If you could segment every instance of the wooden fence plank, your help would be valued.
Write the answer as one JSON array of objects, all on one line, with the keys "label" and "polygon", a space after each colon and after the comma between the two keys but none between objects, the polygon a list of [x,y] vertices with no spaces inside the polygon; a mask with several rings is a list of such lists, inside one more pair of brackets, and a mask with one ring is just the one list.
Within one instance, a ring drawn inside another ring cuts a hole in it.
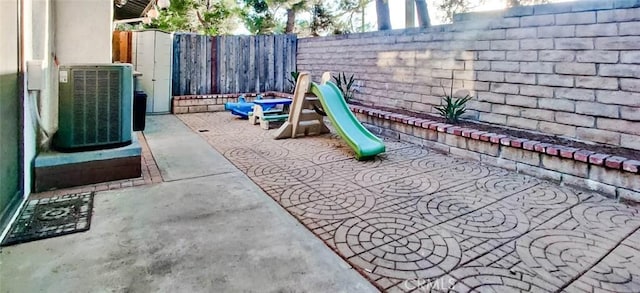
[{"label": "wooden fence plank", "polygon": [[199,36],[199,56],[200,61],[198,65],[198,69],[200,73],[199,79],[200,85],[199,90],[199,94],[203,94],[208,93],[209,89],[207,87],[207,65],[206,67],[207,61],[206,47],[207,41],[207,36],[201,35],[203,36]]},{"label": "wooden fence plank", "polygon": [[286,64],[287,56],[285,55],[286,51],[285,52],[286,44],[286,35],[278,35],[277,38],[278,44],[277,49],[275,53],[277,57],[276,78],[275,76],[277,85],[276,86],[277,90],[281,92],[285,90],[284,85],[284,80],[286,69]]},{"label": "wooden fence plank", "polygon": [[232,88],[233,83],[232,80],[234,77],[233,73],[233,69],[235,65],[234,54],[234,48],[233,43],[235,38],[229,37],[225,43],[225,47],[226,53],[225,59],[226,69],[227,67],[226,74],[225,87],[223,90],[224,93],[227,93],[233,91]]},{"label": "wooden fence plank", "polygon": [[241,82],[242,86],[240,90],[242,92],[250,92],[250,84],[251,82],[249,77],[250,65],[250,61],[249,48],[250,40],[249,42],[250,37],[241,37],[242,43],[242,77]]},{"label": "wooden fence plank", "polygon": [[183,35],[182,38],[181,49],[183,53],[182,57],[181,66],[181,89],[183,93],[189,93],[188,86],[188,74],[187,67],[188,69],[189,50],[188,39],[186,35]]},{"label": "wooden fence plank", "polygon": [[206,89],[205,93],[210,93],[212,92],[211,87],[211,71],[212,55],[211,57],[212,50],[211,52],[212,37],[207,36],[209,37],[206,38],[205,53],[206,57],[205,58],[206,65],[205,66],[206,73],[207,73],[205,78],[206,78],[205,82],[206,84],[205,89]]},{"label": "wooden fence plank", "polygon": [[248,71],[249,75],[248,76],[249,80],[247,84],[248,84],[248,90],[251,92],[256,92],[257,78],[256,64],[257,62],[256,47],[257,39],[254,37],[250,37],[248,40]]},{"label": "wooden fence plank", "polygon": [[227,93],[233,91],[233,80],[235,76],[234,74],[235,60],[234,44],[235,38],[229,37],[226,43],[225,41],[227,54],[225,59],[226,59],[225,63],[227,67],[227,77],[225,81],[225,85],[224,92]]},{"label": "wooden fence plank", "polygon": [[257,54],[257,60],[258,60],[256,68],[256,92],[262,92],[264,89],[264,73],[265,61],[264,50],[265,36],[256,36],[257,42],[256,46]]},{"label": "wooden fence plank", "polygon": [[172,68],[172,95],[175,96],[180,94],[180,84],[179,80],[180,76],[180,59],[181,55],[180,48],[180,35],[175,35],[173,39],[173,45]]},{"label": "wooden fence plank", "polygon": [[224,56],[225,52],[225,37],[218,37],[217,42],[217,50],[218,48],[216,64],[217,62],[217,80],[218,92],[224,92],[224,84],[223,80],[225,80],[226,76],[226,60]]},{"label": "wooden fence plank", "polygon": [[197,94],[198,92],[199,77],[198,62],[197,60],[198,56],[198,39],[197,35],[190,35],[191,55],[191,60],[192,60],[190,68],[190,88],[192,93]]},{"label": "wooden fence plank", "polygon": [[218,80],[219,68],[218,64],[219,58],[219,50],[218,45],[219,41],[219,37],[215,36],[214,35],[211,39],[211,93],[217,93],[218,91]]},{"label": "wooden fence plank", "polygon": [[234,38],[234,61],[232,61],[235,68],[232,81],[233,81],[233,91],[236,92],[240,92],[240,86],[239,81],[240,83],[241,60],[241,52],[242,54],[241,45],[241,39],[241,37]]},{"label": "wooden fence plank", "polygon": [[265,46],[266,52],[267,70],[265,73],[266,78],[265,87],[268,88],[274,88],[275,83],[274,80],[273,76],[275,71],[274,64],[274,60],[273,50],[275,46],[275,43],[274,36],[267,36],[267,45]]}]

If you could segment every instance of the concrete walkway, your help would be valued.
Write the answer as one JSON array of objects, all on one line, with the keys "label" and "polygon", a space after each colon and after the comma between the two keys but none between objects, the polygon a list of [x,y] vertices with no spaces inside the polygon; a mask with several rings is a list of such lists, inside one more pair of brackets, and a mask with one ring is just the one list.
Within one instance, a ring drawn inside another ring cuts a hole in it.
[{"label": "concrete walkway", "polygon": [[94,214],[90,231],[0,249],[0,292],[371,292],[376,290],[373,286],[281,207],[220,155],[209,147],[207,143],[173,116],[153,116],[148,118],[145,134],[165,180],[172,181],[153,185],[97,193],[94,205]]},{"label": "concrete walkway", "polygon": [[640,211],[594,193],[577,190],[551,182],[439,153],[403,142],[385,140],[388,152],[364,163],[355,161],[349,147],[334,135],[281,140],[272,140],[275,129],[266,131],[234,118],[229,113],[204,113],[178,116],[255,182],[282,206],[378,286],[388,291],[427,291],[450,289],[459,292],[640,292]]}]

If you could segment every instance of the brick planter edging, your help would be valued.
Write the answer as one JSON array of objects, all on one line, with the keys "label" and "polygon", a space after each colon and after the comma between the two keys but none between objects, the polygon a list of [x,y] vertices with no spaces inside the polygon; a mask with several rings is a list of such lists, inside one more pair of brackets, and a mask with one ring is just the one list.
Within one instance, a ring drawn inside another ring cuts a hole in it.
[{"label": "brick planter edging", "polygon": [[349,105],[350,109],[365,123],[378,128],[378,132],[394,135],[403,140],[435,148],[450,153],[535,176],[559,181],[567,184],[600,192],[611,197],[640,202],[640,161],[612,155],[520,138],[472,129],[387,111],[356,105]]},{"label": "brick planter edging", "polygon": [[[224,104],[227,102],[237,102],[238,97],[244,95],[249,102],[258,95],[258,93],[242,93],[240,94],[215,94],[193,95],[174,96],[172,100],[172,113],[177,114],[211,112],[224,111]],[[293,94],[271,91],[260,93],[262,96],[289,97]]]}]

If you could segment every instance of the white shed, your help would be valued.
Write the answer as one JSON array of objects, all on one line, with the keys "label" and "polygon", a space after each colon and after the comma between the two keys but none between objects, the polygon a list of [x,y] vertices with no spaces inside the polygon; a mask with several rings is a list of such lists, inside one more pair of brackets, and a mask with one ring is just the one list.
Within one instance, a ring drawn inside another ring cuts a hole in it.
[{"label": "white shed", "polygon": [[140,80],[141,89],[147,94],[147,100],[146,113],[169,113],[171,110],[171,102],[172,92],[171,88],[172,78],[172,68],[173,38],[172,34],[157,30],[134,31],[132,38],[132,62],[136,71],[142,73]]}]

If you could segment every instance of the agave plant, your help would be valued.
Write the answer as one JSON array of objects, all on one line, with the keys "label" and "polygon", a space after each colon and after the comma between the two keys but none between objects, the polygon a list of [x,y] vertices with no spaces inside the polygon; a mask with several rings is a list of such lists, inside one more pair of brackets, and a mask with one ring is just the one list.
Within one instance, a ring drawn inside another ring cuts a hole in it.
[{"label": "agave plant", "polygon": [[353,89],[353,84],[354,86],[355,79],[353,73],[348,79],[344,72],[342,72],[342,73],[332,77],[334,80],[336,85],[341,91],[346,101],[348,102],[353,98],[355,93],[355,89]]},{"label": "agave plant", "polygon": [[[435,108],[443,118],[445,118],[447,122],[453,124],[458,122],[461,115],[463,115],[466,111],[466,103],[473,98],[467,93],[464,97],[458,98],[454,98],[453,89],[453,82],[450,90],[449,95],[445,95],[443,105],[436,106]],[[446,92],[443,87],[443,91]]]},{"label": "agave plant", "polygon": [[287,81],[288,81],[292,92],[295,90],[296,83],[298,78],[300,74],[300,72],[296,71],[292,71],[294,72],[290,72],[290,74],[291,78],[288,78]]}]

